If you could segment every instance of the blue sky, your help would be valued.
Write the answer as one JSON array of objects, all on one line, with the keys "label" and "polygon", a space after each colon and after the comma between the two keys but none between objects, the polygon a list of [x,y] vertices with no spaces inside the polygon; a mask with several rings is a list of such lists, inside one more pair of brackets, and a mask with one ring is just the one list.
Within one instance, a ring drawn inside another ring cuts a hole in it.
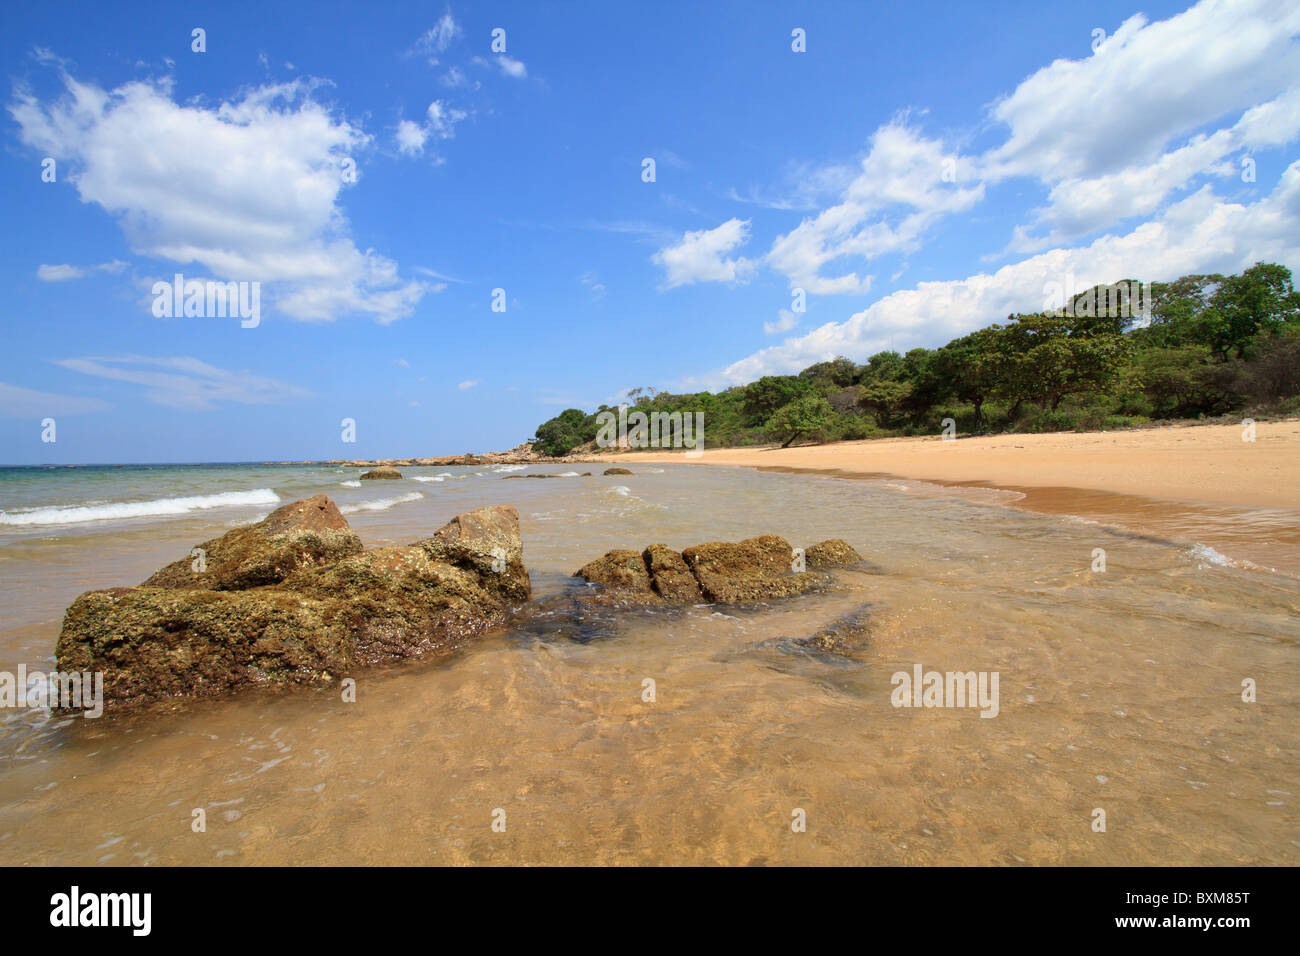
[{"label": "blue sky", "polygon": [[[1300,8],[1288,1],[1199,3],[973,4],[193,4],[183,13],[161,4],[5,9],[0,31],[6,82],[0,200],[6,347],[0,351],[0,435],[5,463],[252,460],[449,454],[511,447],[562,408],[616,401],[628,388],[717,389],[845,353],[859,362],[883,348],[934,347],[970,329],[1042,306],[1045,282],[1167,279],[1194,271],[1236,271],[1262,258],[1300,268],[1300,56]],[[189,279],[260,283],[260,324],[210,316],[154,317],[153,282]],[[356,443],[343,443],[341,419],[356,420]],[[42,419],[55,418],[56,442],[42,442]],[[192,51],[194,28],[204,29],[205,52]],[[55,182],[41,180],[45,158],[54,159]],[[492,311],[494,289],[504,289],[505,312]],[[792,50],[794,29],[805,31],[806,51]]]}]

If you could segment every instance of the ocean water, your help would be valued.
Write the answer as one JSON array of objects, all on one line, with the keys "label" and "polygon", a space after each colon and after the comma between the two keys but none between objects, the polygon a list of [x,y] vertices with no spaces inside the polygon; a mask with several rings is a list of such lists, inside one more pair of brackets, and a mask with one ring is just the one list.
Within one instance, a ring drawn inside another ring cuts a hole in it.
[{"label": "ocean water", "polygon": [[[831,536],[849,540],[875,567],[843,574],[832,591],[749,608],[710,606],[623,615],[577,642],[545,621],[491,631],[450,658],[358,673],[355,704],[331,688],[264,689],[93,720],[22,709],[0,712],[0,862],[54,864],[494,863],[949,864],[1300,863],[1300,595],[1294,575],[1264,570],[1182,528],[1152,535],[1089,519],[1012,508],[1017,492],[716,467],[635,464],[631,475],[502,481],[519,466],[403,468],[404,480],[359,482],[359,470],[330,466],[154,466],[0,469],[0,670],[50,668],[63,610],[84,589],[137,583],[196,544],[298,498],[325,492],[337,502],[367,546],[414,542],[462,511],[491,503],[517,506],[536,595],[561,593],[575,568],[611,548],[693,544],[776,532],[800,547]],[[924,671],[998,673],[998,715],[985,719],[977,708],[895,707],[895,674]],[[871,637],[853,657],[816,653],[795,641],[848,614],[866,614]],[[1295,515],[1246,525],[1285,544]],[[1243,680],[1257,687],[1254,703],[1242,700]],[[574,465],[527,468],[571,474]]]}]

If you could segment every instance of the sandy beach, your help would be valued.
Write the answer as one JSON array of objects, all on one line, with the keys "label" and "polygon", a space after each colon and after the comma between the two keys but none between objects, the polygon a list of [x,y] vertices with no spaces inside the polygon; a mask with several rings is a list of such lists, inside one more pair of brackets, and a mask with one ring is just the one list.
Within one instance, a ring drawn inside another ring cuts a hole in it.
[{"label": "sandy beach", "polygon": [[791,447],[707,448],[699,457],[689,458],[682,452],[644,451],[602,456],[617,463],[666,461],[826,473],[852,477],[889,477],[947,485],[998,488],[1020,493],[1013,505],[1042,513],[1069,514],[1142,532],[1206,542],[1228,555],[1279,570],[1300,574],[1300,420],[1256,423],[1254,441],[1244,441],[1242,425],[1191,425],[1108,432],[998,435],[944,441],[939,436],[884,439]]}]

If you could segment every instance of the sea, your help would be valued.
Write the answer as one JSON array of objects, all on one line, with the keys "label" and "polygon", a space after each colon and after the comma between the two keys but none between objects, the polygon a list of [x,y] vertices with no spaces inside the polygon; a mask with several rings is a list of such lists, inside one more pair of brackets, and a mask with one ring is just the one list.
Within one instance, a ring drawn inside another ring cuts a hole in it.
[{"label": "sea", "polygon": [[[631,475],[602,476],[603,465],[403,467],[401,481],[359,481],[361,469],[330,465],[145,465],[0,468],[0,672],[51,670],[64,609],[84,590],[138,583],[197,544],[300,498],[328,494],[368,546],[413,543],[461,512],[496,503],[516,506],[535,597],[548,598],[575,587],[574,570],[609,550],[782,535],[799,548],[830,537],[845,539],[868,560],[825,591],[769,603],[630,611],[584,626],[535,618],[489,631],[445,658],[357,672],[354,701],[334,686],[254,687],[221,699],[186,700],[89,719],[36,708],[0,709],[0,863],[52,865],[491,864],[950,865],[1300,864],[1300,583],[1293,543],[1299,516],[1266,511],[1231,517],[1256,546],[1249,561],[1195,523],[1156,528],[1122,518],[1143,513],[1140,498],[1110,512],[1023,507],[1023,490],[640,461]],[[976,674],[997,689],[997,711],[901,693],[902,676]],[[799,643],[844,618],[866,623],[862,647],[845,655]],[[505,481],[509,475],[540,472],[564,477]]]}]

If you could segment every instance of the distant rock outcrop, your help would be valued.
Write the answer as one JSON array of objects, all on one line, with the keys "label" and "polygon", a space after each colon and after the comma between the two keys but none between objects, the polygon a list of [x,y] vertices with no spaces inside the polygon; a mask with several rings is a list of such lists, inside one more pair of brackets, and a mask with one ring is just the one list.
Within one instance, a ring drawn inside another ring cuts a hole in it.
[{"label": "distant rock outcrop", "polygon": [[523,562],[517,512],[511,507],[490,507],[459,515],[430,537],[411,545],[364,549],[330,500],[320,496],[283,506],[262,522],[205,543],[207,569],[189,557],[165,567],[137,588],[122,587],[86,592],[67,609],[56,650],[59,670],[103,671],[105,701],[130,702],[164,697],[218,694],[247,684],[332,681],[366,665],[445,652],[470,637],[505,621],[511,603],[528,599],[531,585]]}]

